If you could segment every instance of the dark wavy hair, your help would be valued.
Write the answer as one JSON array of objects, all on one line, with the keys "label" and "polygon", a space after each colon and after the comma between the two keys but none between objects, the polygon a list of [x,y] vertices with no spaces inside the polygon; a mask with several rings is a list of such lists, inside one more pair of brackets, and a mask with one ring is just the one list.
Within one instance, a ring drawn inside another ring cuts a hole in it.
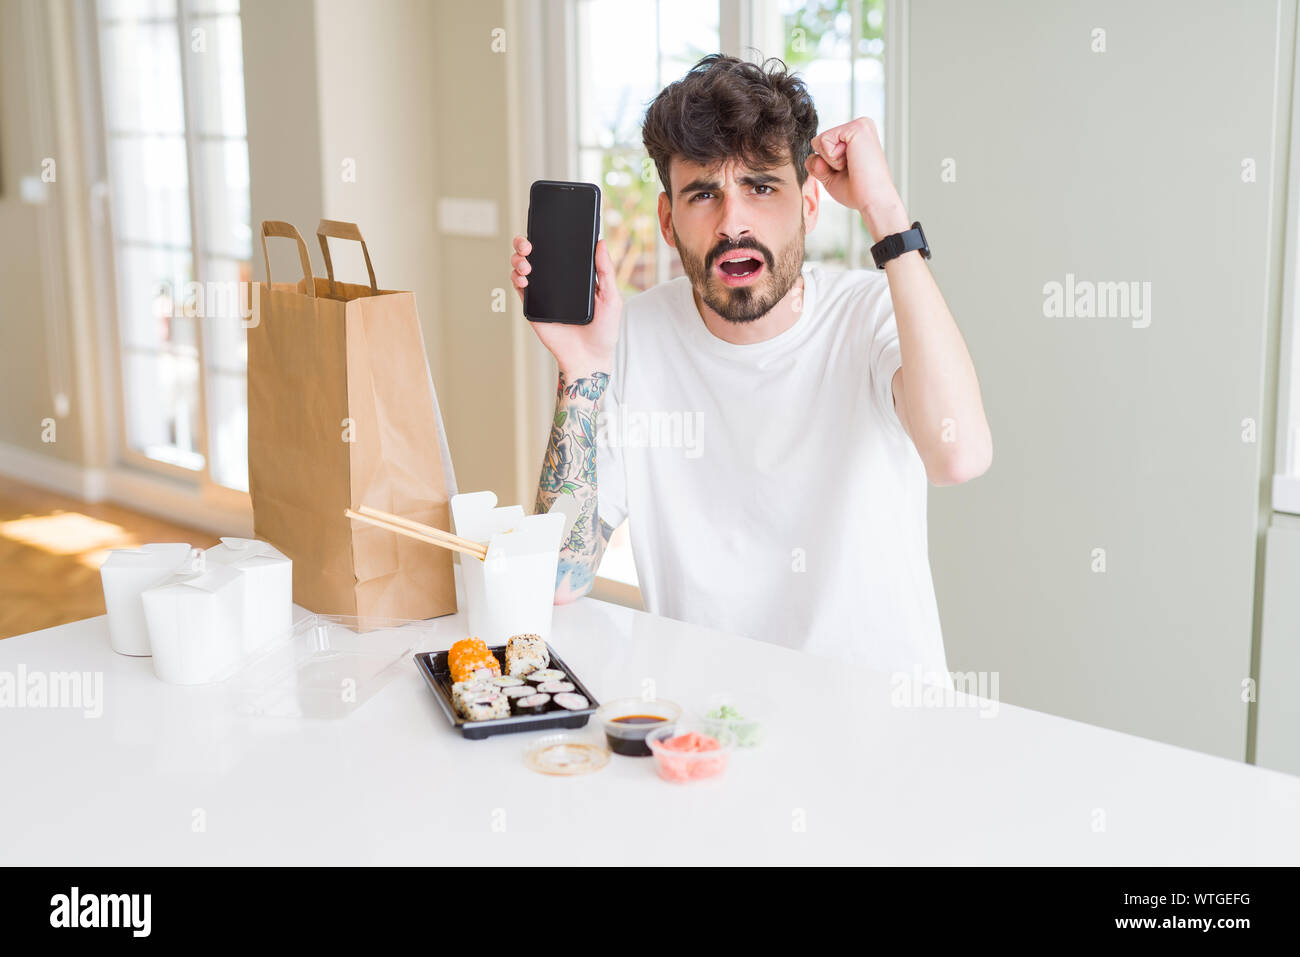
[{"label": "dark wavy hair", "polygon": [[792,160],[800,186],[806,181],[805,159],[811,154],[810,140],[817,132],[818,117],[811,95],[801,78],[777,58],[770,58],[760,65],[720,54],[709,54],[692,67],[684,77],[666,86],[648,107],[643,124],[643,142],[658,171],[665,191],[672,197],[669,175],[670,158],[677,156],[708,167],[726,159],[737,158],[752,169],[771,169]]}]

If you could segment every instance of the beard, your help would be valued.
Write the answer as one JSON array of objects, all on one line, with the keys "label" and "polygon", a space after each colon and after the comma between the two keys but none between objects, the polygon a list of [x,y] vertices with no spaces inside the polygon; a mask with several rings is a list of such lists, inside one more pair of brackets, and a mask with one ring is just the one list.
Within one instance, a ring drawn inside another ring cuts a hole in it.
[{"label": "beard", "polygon": [[[748,323],[765,315],[786,296],[800,276],[805,250],[805,221],[801,211],[800,229],[775,257],[770,249],[756,240],[746,237],[733,241],[720,243],[705,255],[697,255],[682,243],[674,225],[673,234],[684,270],[696,292],[704,303],[722,318],[735,323]],[[753,250],[762,256],[767,269],[758,282],[742,287],[728,287],[717,279],[712,267],[723,257],[743,249]]]}]

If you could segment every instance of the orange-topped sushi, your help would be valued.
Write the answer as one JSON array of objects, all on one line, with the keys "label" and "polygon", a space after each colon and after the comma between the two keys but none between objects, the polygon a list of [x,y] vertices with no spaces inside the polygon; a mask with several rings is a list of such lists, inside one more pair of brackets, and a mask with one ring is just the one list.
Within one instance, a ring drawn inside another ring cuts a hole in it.
[{"label": "orange-topped sushi", "polygon": [[477,637],[467,637],[456,642],[452,645],[448,653],[448,664],[450,668],[454,668],[458,660],[462,655],[472,652],[481,652],[487,650],[487,645],[483,640]]},{"label": "orange-topped sushi", "polygon": [[460,682],[468,680],[481,670],[487,670],[490,675],[497,676],[501,674],[500,662],[481,639],[474,637],[455,642],[448,654],[448,663],[453,682]]}]

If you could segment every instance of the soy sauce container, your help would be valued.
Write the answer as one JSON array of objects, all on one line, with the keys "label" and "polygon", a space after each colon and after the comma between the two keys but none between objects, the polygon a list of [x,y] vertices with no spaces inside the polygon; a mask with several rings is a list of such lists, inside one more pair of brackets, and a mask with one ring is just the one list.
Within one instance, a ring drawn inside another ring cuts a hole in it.
[{"label": "soy sauce container", "polygon": [[610,750],[616,754],[627,756],[649,757],[652,753],[645,737],[653,730],[674,724],[682,715],[681,706],[666,700],[629,697],[609,701],[596,710],[595,717],[602,727]]}]

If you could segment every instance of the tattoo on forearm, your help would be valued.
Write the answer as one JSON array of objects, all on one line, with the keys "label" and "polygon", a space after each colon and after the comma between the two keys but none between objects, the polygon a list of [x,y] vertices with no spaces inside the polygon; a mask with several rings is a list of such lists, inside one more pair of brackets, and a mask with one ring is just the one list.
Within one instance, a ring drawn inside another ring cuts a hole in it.
[{"label": "tattoo on forearm", "polygon": [[[574,592],[584,591],[593,583],[596,571],[595,553],[578,557],[570,557],[575,554],[567,546],[562,550],[557,568],[557,589],[566,584]],[[599,521],[600,536],[604,544],[608,544],[613,529],[603,521]]]},{"label": "tattoo on forearm", "polygon": [[573,495],[578,505],[578,514],[562,547],[557,577],[557,590],[566,583],[575,591],[586,589],[594,578],[597,551],[601,540],[607,542],[612,529],[597,518],[597,448],[596,419],[599,400],[609,382],[608,373],[594,372],[589,376],[576,379],[571,383],[560,373],[556,396],[557,400],[550,437],[544,458],[535,506],[535,513],[546,513],[560,495]]},{"label": "tattoo on forearm", "polygon": [[564,394],[571,398],[584,397],[597,402],[608,385],[609,377],[607,373],[601,372],[593,372],[591,376],[576,379],[573,383],[566,386],[565,379],[561,372],[557,389],[557,400]]}]

